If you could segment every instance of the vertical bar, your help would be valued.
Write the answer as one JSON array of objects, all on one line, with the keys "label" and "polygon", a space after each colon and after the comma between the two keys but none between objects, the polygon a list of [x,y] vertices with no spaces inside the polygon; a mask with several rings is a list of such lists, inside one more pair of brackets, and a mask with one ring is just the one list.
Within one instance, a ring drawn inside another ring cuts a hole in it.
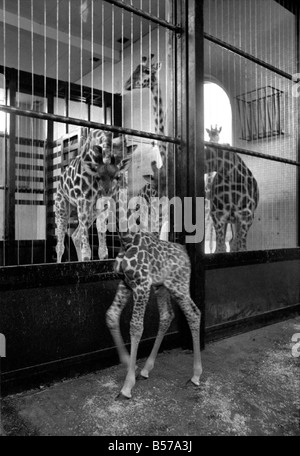
[{"label": "vertical bar", "polygon": [[112,67],[111,71],[112,77],[111,75],[112,83],[112,88],[111,92],[112,92],[111,113],[111,124],[115,126],[115,73],[115,68],[114,64],[115,54],[114,46],[115,34],[115,7],[116,6],[112,5],[111,6],[112,12],[111,10],[112,17],[111,21],[112,21],[111,27],[112,31],[112,47],[111,51],[112,53],[111,57],[112,63]]},{"label": "vertical bar", "polygon": [[[203,91],[204,79],[204,49],[203,26],[203,0],[190,0],[184,4],[183,16],[185,23],[186,36],[182,38],[182,67],[185,67],[184,72],[185,76],[183,88],[181,95],[182,123],[182,151],[178,159],[178,164],[181,170],[187,167],[187,185],[182,190],[181,197],[188,196],[193,196],[193,211],[195,215],[195,207],[196,197],[204,197],[204,175],[205,171],[204,154],[204,95]],[[204,347],[205,309],[204,301],[205,293],[205,283],[204,250],[205,245],[204,238],[201,242],[187,245],[192,267],[191,288],[191,296],[202,312],[201,325],[201,347]],[[187,344],[187,327],[182,324],[183,334]],[[187,106],[185,112],[183,106]]]},{"label": "vertical bar", "polygon": [[268,102],[267,89],[267,85],[264,89],[265,95],[264,94],[265,100],[264,112],[265,114],[265,124],[264,135],[267,139],[268,135]]},{"label": "vertical bar", "polygon": [[[107,111],[106,100],[104,96],[104,69],[105,63],[103,58],[102,62],[101,71],[101,83],[102,101],[103,117],[103,121],[106,125],[107,123]],[[104,9],[105,2],[102,2],[101,11],[101,32],[102,30],[101,36],[102,56],[104,56],[104,48],[105,28],[105,16],[104,18],[105,11],[105,7]]]},{"label": "vertical bar", "polygon": [[[31,168],[29,174],[29,185],[32,185],[31,192],[31,196],[30,205],[33,211],[33,204],[34,196],[33,192],[34,182],[34,164],[33,166],[34,160],[34,127],[35,119],[30,119],[30,125],[31,147]],[[33,110],[35,109],[34,96],[34,45],[33,22],[33,0],[31,0],[31,109]],[[31,238],[31,264],[33,264],[34,238],[34,233],[32,233]],[[19,254],[19,248],[18,251]]]},{"label": "vertical bar", "polygon": [[[59,44],[59,0],[57,0],[56,5],[56,89],[57,109],[57,114],[59,111],[59,74],[58,70],[59,60],[59,52],[58,48]],[[66,124],[66,132],[68,132],[68,124]],[[62,157],[61,156],[63,162],[63,155]],[[64,114],[67,115],[67,113]]]},{"label": "vertical bar", "polygon": [[[18,20],[17,18],[18,24],[18,30],[17,35],[18,47],[17,64],[16,99],[16,103],[20,108],[20,98],[21,94],[20,85],[20,75],[21,43],[20,34],[21,26],[20,28],[21,13],[20,0],[18,0]],[[15,220],[15,232],[17,233],[16,238],[16,244],[17,254],[16,263],[19,264],[20,262],[20,251],[19,228],[19,219],[18,217],[16,222]],[[18,149],[20,146],[20,124],[23,119],[18,116],[16,118],[16,136],[18,139]],[[20,168],[16,174],[16,184],[15,193],[17,192],[20,196],[20,191],[21,183],[19,182],[20,174]],[[15,198],[15,206],[17,202]],[[17,157],[17,150],[16,155]],[[16,167],[17,169],[17,162]]]},{"label": "vertical bar", "polygon": [[[48,152],[49,148],[49,135],[50,123],[52,128],[52,133],[51,144],[53,141],[53,122],[47,121],[46,137],[44,141],[44,158],[43,162],[44,170],[44,189],[43,202],[45,206],[45,231],[44,254],[44,262],[47,262],[47,245],[48,235],[47,231],[48,221],[48,187],[47,189],[49,156]],[[46,104],[46,109],[49,113],[49,101],[47,97],[47,41],[46,37],[47,33],[46,28],[47,21],[46,6],[46,0],[44,0],[44,15],[43,13],[44,21],[44,81],[43,79],[44,87],[44,92],[43,96]],[[53,104],[51,107],[53,114]],[[52,100],[53,103],[53,97]]]},{"label": "vertical bar", "polygon": [[[300,6],[297,2],[295,13],[296,25],[296,47],[297,73],[300,73]],[[300,247],[300,170],[298,166],[297,171],[297,178],[298,186],[296,193],[296,223],[298,223],[297,232],[297,247]],[[300,126],[299,128],[300,122],[300,97],[298,97],[297,112],[298,120],[297,125],[298,123],[297,149],[297,161],[300,162]]]},{"label": "vertical bar", "polygon": [[[172,120],[171,118],[168,125],[169,133],[175,137],[179,137],[178,126],[178,84],[178,52],[177,54],[178,43],[177,34],[170,34],[168,45],[171,49],[170,64],[167,70],[173,76],[170,83],[171,89],[169,93],[170,100],[173,100],[172,113]],[[172,146],[172,153],[168,160],[167,174],[171,176],[169,189],[169,197],[170,199],[176,195],[177,182],[176,177],[176,172],[177,154],[179,151],[179,146]],[[176,216],[176,212],[171,208],[169,223],[169,241],[176,242],[176,234],[174,228],[174,217]],[[177,17],[177,0],[169,0],[169,12],[168,21],[171,17],[173,22]]]},{"label": "vertical bar", "polygon": [[[16,168],[15,164],[16,160],[16,116],[10,113],[9,138],[8,142],[7,165],[7,198],[5,223],[6,223],[5,231],[9,246],[12,248],[15,237],[15,210]],[[10,71],[8,86],[9,86],[9,98],[10,106],[16,106],[17,71],[15,70]],[[12,255],[7,255],[8,260],[13,260]]]},{"label": "vertical bar", "polygon": [[91,3],[91,95],[90,102],[88,106],[88,119],[89,121],[94,120],[94,118],[92,114],[94,110],[93,106],[94,104],[94,0],[92,0]]},{"label": "vertical bar", "polygon": [[281,133],[281,119],[280,104],[280,100],[281,94],[282,93],[278,92],[277,97],[277,106],[275,110],[276,110],[278,115],[277,120],[277,128],[278,134],[280,137]]}]

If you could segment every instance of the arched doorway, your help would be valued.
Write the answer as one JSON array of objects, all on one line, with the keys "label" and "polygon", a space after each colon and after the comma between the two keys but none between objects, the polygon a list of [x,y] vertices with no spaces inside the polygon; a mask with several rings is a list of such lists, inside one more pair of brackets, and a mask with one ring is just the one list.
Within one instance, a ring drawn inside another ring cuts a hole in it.
[{"label": "arched doorway", "polygon": [[[204,85],[204,124],[205,140],[208,141],[210,140],[207,130],[218,127],[219,130],[222,126],[220,133],[219,143],[223,143],[232,145],[232,110],[230,100],[224,89],[218,84],[210,82],[206,82]],[[215,232],[210,214],[210,204],[209,199],[206,199],[205,204],[205,253],[214,253],[216,244]],[[210,191],[210,187],[215,173],[205,174],[205,184],[206,194],[209,195]],[[231,229],[228,227],[226,238],[227,251],[229,251],[229,242],[232,236]]]},{"label": "arched doorway", "polygon": [[208,136],[206,132],[206,128],[210,129],[212,125],[213,127],[217,126],[222,128],[220,135],[220,143],[226,143],[232,145],[232,110],[230,100],[225,90],[218,84],[210,82],[206,82],[204,85],[204,114],[205,140],[209,140]]}]

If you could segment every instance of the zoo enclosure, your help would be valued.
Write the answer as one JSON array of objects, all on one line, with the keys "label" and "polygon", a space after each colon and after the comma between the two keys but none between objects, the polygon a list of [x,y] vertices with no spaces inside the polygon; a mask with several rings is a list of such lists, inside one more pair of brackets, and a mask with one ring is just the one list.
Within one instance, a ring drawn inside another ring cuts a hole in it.
[{"label": "zoo enclosure", "polygon": [[[206,326],[207,334],[233,330],[240,325],[247,327],[257,317],[267,321],[270,313],[286,308],[286,312],[299,304],[299,280],[297,273],[299,262],[299,183],[298,98],[291,96],[296,84],[292,76],[299,71],[299,8],[284,2],[231,2],[225,0],[200,2],[139,0],[135,1],[60,1],[52,3],[30,0],[30,10],[20,1],[2,0],[2,105],[2,168],[1,209],[3,216],[1,253],[3,302],[1,322],[4,334],[14,342],[10,346],[4,377],[6,381],[50,369],[51,362],[58,366],[111,357],[110,343],[104,323],[105,310],[113,298],[116,282],[112,266],[118,250],[117,237],[107,236],[110,260],[85,264],[78,263],[68,236],[65,264],[55,265],[55,222],[53,214],[53,197],[62,168],[74,157],[90,127],[124,134],[138,146],[129,175],[133,195],[146,183],[142,176],[151,172],[151,161],[155,159],[160,165],[160,145],[166,145],[168,162],[167,188],[169,196],[205,196],[204,177],[205,172],[204,139],[205,108],[202,91],[204,83],[217,83],[226,91],[231,102],[233,146],[205,142],[208,147],[240,155],[259,183],[260,200],[248,238],[248,252],[207,254],[206,245],[216,241],[207,219],[205,243],[188,246],[193,265],[192,294],[203,310],[202,330]],[[151,88],[126,92],[123,85],[145,55],[150,61],[153,53],[153,61],[162,63],[158,76],[165,112],[164,136],[156,132]],[[256,127],[251,140],[242,132],[256,123],[245,110],[238,110],[238,100],[250,97],[252,116],[257,109]],[[279,94],[277,105],[258,103],[260,90],[270,86]],[[182,319],[178,316],[166,340],[179,344],[178,334]],[[258,107],[264,111],[270,127],[259,129]],[[278,7],[284,18],[272,32],[271,26]],[[184,233],[173,233],[171,224],[170,239],[184,241]],[[155,324],[146,331],[144,343],[155,334]],[[279,133],[273,136],[272,118],[276,124],[281,117]],[[98,243],[93,226],[89,237],[92,247]],[[148,324],[157,318],[153,309],[147,317]],[[276,277],[280,277],[283,287],[275,288]],[[249,291],[249,276],[255,284]],[[219,109],[217,103],[213,110],[214,117]],[[97,249],[93,249],[93,259],[97,259]],[[124,328],[128,323],[128,313],[124,318]],[[69,235],[74,227],[72,219],[69,228]],[[26,309],[25,326],[21,317]]]}]

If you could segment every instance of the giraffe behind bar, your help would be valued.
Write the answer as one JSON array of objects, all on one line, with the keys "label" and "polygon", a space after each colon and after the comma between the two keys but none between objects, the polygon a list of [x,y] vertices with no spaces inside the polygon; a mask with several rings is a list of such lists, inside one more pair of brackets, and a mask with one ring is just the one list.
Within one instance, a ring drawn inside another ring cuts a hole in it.
[{"label": "giraffe behind bar", "polygon": [[[231,252],[243,251],[247,251],[247,236],[254,219],[255,211],[257,207],[259,199],[259,191],[257,181],[250,170],[240,156],[233,151],[223,150],[219,148],[214,148],[209,146],[205,146],[205,172],[209,175],[214,172],[216,173],[213,177],[210,183],[210,213],[216,233],[216,253],[226,252],[226,245],[225,241],[226,237],[227,227],[230,223],[232,233],[232,237],[229,243]],[[211,142],[218,142],[221,129],[215,128],[207,131],[210,137]]]},{"label": "giraffe behind bar", "polygon": [[[97,130],[91,130],[78,155],[72,159],[61,175],[55,198],[55,217],[57,228],[57,243],[56,247],[57,257],[57,262],[60,263],[64,252],[64,239],[70,214],[75,208],[78,216],[78,226],[71,236],[77,253],[78,261],[89,261],[91,258],[91,250],[88,237],[88,230],[96,218],[97,213],[96,208],[96,203],[98,198],[106,194],[110,183],[106,165],[111,161],[112,151],[122,147],[120,137],[113,140],[112,133]],[[99,259],[105,259],[108,255],[104,230],[98,230],[98,237],[99,241],[98,252]]]}]

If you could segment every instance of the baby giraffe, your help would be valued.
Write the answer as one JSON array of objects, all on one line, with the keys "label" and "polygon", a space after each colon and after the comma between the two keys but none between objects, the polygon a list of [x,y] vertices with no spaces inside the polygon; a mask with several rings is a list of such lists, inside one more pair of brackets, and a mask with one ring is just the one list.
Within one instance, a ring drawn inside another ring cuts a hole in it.
[{"label": "baby giraffe", "polygon": [[[194,355],[193,374],[190,382],[199,387],[199,381],[202,371],[200,348],[200,322],[201,314],[199,309],[191,298],[189,288],[190,284],[191,268],[189,257],[184,246],[166,241],[159,240],[156,235],[148,232],[134,230],[129,226],[124,230],[124,221],[128,220],[127,215],[127,185],[125,173],[129,166],[133,148],[127,148],[127,157],[119,164],[118,169],[112,179],[113,195],[116,205],[116,224],[122,247],[122,251],[116,258],[115,269],[122,279],[119,285],[113,302],[106,315],[106,321],[116,345],[120,360],[128,369],[124,384],[117,399],[130,399],[136,380],[136,363],[138,347],[143,331],[145,310],[149,299],[151,287],[155,289],[160,317],[159,330],[152,350],[141,373],[141,377],[148,378],[150,372],[153,368],[158,351],[164,336],[174,316],[169,296],[176,301],[186,316],[192,334]],[[133,297],[133,309],[130,326],[131,349],[129,354],[126,349],[120,331],[120,315],[132,295]]]}]

